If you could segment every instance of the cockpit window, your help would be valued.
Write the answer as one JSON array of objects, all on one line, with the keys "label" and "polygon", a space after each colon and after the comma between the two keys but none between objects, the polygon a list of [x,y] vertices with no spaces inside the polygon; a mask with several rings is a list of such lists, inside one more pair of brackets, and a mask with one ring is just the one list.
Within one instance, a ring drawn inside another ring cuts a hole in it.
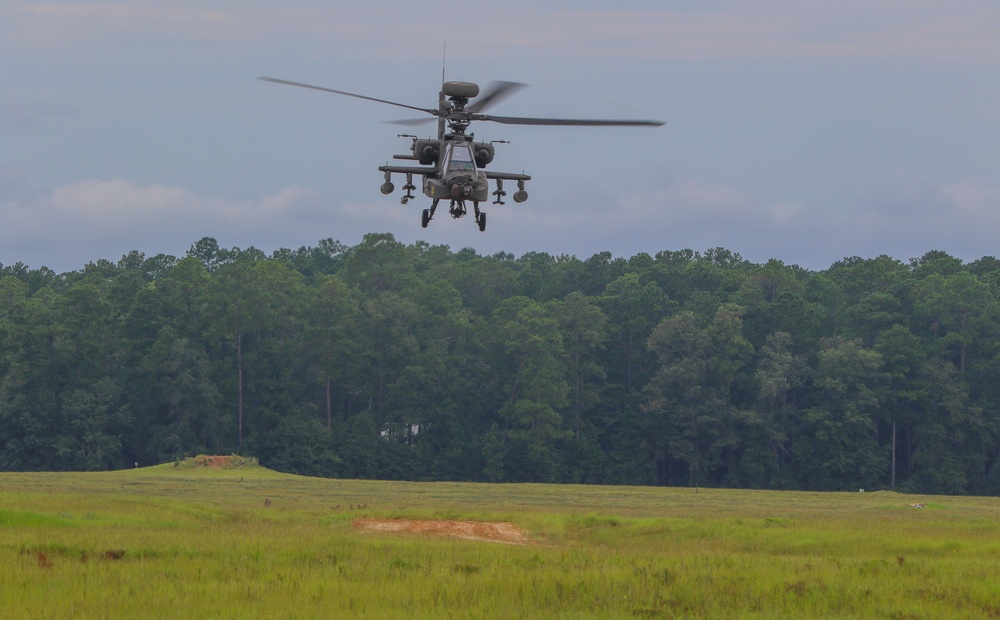
[{"label": "cockpit window", "polygon": [[474,159],[471,148],[466,144],[454,144],[451,150],[450,157],[447,166],[447,172],[475,171],[475,166]]}]

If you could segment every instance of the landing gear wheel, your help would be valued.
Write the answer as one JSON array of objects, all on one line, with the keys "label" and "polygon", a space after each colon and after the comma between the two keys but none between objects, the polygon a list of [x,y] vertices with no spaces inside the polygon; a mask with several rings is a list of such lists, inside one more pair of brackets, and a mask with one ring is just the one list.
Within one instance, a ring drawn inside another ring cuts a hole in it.
[{"label": "landing gear wheel", "polygon": [[478,222],[479,230],[482,232],[484,232],[486,228],[486,213],[480,213]]},{"label": "landing gear wheel", "polygon": [[422,212],[421,223],[422,228],[427,228],[428,224],[430,220],[430,213],[428,209],[424,209]]}]

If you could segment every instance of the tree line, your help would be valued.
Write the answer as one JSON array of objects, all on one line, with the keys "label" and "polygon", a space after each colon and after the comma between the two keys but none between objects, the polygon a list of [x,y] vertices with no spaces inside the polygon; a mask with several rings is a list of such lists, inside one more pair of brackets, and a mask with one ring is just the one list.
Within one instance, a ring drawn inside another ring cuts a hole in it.
[{"label": "tree line", "polygon": [[938,250],[905,262],[887,256],[845,259],[820,272],[773,260],[756,265],[725,249],[668,251],[617,259],[607,252],[584,259],[540,253],[480,255],[473,250],[399,242],[388,234],[370,234],[353,248],[327,238],[314,246],[272,253],[221,247],[211,237],[197,241],[183,258],[131,252],[116,263],[101,259],[71,273],[0,264],[0,470],[99,470],[160,463],[202,453],[243,453],[274,469],[317,476],[418,480],[520,481],[822,490],[894,489],[928,493],[1000,494],[1000,261],[989,256],[967,264]]}]

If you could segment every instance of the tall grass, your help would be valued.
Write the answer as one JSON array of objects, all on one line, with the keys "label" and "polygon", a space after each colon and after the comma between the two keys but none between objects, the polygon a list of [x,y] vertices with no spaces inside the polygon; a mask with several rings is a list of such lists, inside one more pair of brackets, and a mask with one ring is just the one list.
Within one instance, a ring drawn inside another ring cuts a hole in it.
[{"label": "tall grass", "polygon": [[[0,616],[5,618],[124,617],[191,618],[303,618],[336,617],[393,618],[730,618],[872,617],[887,618],[1000,617],[1000,503],[996,499],[938,497],[921,510],[910,505],[927,500],[892,493],[828,494],[575,486],[388,483],[328,480],[283,475],[253,467],[227,471],[167,466],[102,474],[0,474]],[[350,524],[356,516],[513,521],[527,531],[534,544],[512,545],[357,531]]]}]

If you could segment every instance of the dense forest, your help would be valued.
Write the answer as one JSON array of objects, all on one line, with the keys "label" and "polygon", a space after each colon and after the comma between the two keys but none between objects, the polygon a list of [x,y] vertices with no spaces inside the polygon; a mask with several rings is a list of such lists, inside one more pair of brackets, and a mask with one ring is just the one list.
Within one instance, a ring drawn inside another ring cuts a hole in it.
[{"label": "dense forest", "polygon": [[1000,261],[989,256],[967,264],[937,250],[912,260],[847,258],[820,272],[772,261],[756,265],[725,249],[669,251],[618,259],[604,252],[585,259],[541,253],[481,255],[472,250],[399,242],[387,234],[371,234],[353,248],[329,239],[295,250],[226,249],[205,237],[180,258],[131,252],[116,263],[104,259],[63,275],[18,264],[0,267],[0,470],[100,470],[166,462],[201,453],[246,454],[277,470],[319,476],[419,480],[526,481],[826,490],[895,489],[928,493],[1000,494]]}]

